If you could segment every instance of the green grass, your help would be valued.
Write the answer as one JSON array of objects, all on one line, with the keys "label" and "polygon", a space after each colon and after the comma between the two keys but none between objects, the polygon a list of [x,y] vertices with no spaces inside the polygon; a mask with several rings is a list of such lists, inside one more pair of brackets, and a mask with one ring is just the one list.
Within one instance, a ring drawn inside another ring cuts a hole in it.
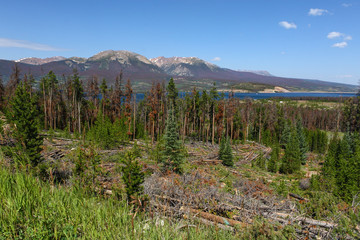
[{"label": "green grass", "polygon": [[121,201],[114,198],[106,199],[94,196],[90,196],[81,191],[73,188],[55,187],[41,181],[30,175],[19,172],[11,173],[8,169],[0,168],[0,239],[115,239],[228,239],[234,238],[233,233],[220,231],[206,226],[198,225],[188,228],[176,229],[185,222],[167,221],[164,217],[159,222],[159,218],[151,218],[144,213],[137,214],[134,220],[134,231],[131,224],[132,220],[130,208],[125,201]]}]

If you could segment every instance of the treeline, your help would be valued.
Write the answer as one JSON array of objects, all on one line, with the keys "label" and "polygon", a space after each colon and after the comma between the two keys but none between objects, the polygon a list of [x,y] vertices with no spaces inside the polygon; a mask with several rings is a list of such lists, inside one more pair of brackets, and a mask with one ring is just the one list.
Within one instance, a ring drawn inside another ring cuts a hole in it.
[{"label": "treeline", "polygon": [[[21,79],[19,69],[15,66],[9,82],[4,86],[0,83],[1,106],[4,111],[17,86],[22,81],[27,82],[34,87],[28,90],[36,97],[38,104],[38,109],[41,116],[40,124],[43,129],[64,130],[70,133],[83,134],[90,132],[89,137],[96,139],[102,139],[107,132],[114,134],[110,138],[124,140],[139,138],[150,135],[153,143],[164,134],[168,108],[170,103],[174,104],[175,118],[179,127],[179,133],[182,138],[188,137],[206,142],[219,143],[223,134],[232,141],[237,140],[241,141],[252,140],[271,145],[280,140],[287,120],[294,123],[299,117],[304,128],[313,131],[317,130],[334,131],[345,131],[349,128],[360,128],[356,124],[357,113],[345,111],[341,108],[319,109],[308,107],[299,107],[295,105],[266,100],[259,100],[255,101],[250,99],[242,100],[235,98],[232,92],[226,100],[223,94],[218,93],[215,84],[210,91],[199,91],[195,88],[181,99],[172,80],[166,88],[164,83],[153,83],[151,89],[145,96],[144,100],[137,103],[129,79],[125,85],[121,73],[116,77],[114,85],[110,87],[105,79],[100,80],[95,75],[83,83],[75,70],[71,76],[63,77],[60,81],[54,73],[50,72],[35,86],[35,81],[31,75],[25,75]],[[108,147],[112,144],[105,143]],[[99,130],[91,130],[95,128]]]}]

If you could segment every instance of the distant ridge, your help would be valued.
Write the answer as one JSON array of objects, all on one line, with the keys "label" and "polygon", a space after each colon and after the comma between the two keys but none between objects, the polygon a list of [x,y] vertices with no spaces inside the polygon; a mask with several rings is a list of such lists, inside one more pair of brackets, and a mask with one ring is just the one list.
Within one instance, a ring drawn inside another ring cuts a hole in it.
[{"label": "distant ridge", "polygon": [[105,77],[111,85],[122,70],[124,79],[130,79],[133,83],[136,89],[143,90],[149,89],[153,81],[159,81],[161,82],[173,77],[178,84],[181,90],[189,90],[195,86],[199,88],[209,88],[215,80],[220,88],[225,88],[229,89],[234,85],[241,83],[256,83],[277,86],[294,91],[317,91],[340,92],[356,92],[356,86],[347,84],[328,82],[324,81],[279,77],[274,76],[265,71],[239,71],[223,68],[196,57],[160,57],[149,59],[137,53],[122,50],[122,51],[107,50],[96,54],[90,58],[74,57],[69,58],[59,57],[52,57],[43,59],[37,58],[27,58],[14,61],[4,60],[0,60],[0,74],[6,81],[10,76],[15,62],[23,74],[30,73],[37,79],[39,79],[51,70],[58,76],[67,76],[73,74],[73,69],[77,69],[84,81],[95,75],[100,79]]}]

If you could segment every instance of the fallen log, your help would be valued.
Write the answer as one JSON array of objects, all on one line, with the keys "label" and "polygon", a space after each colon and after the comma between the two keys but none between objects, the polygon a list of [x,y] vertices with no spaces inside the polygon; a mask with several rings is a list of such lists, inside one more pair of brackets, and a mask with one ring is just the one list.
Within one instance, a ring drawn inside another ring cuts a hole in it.
[{"label": "fallen log", "polygon": [[186,212],[186,210],[187,210],[192,213],[196,215],[194,216],[200,216],[200,217],[213,222],[222,224],[226,226],[230,226],[234,227],[237,226],[242,227],[246,227],[248,224],[231,219],[226,218],[222,217],[212,214],[191,208],[181,207],[180,210]]},{"label": "fallen log", "polygon": [[207,220],[203,218],[194,217],[194,219],[195,219],[204,224],[210,226],[215,226],[224,230],[232,231],[236,230],[234,228],[230,226],[226,226],[224,225],[219,223],[215,223],[211,221]]},{"label": "fallen log", "polygon": [[305,201],[309,201],[309,200],[298,195],[293,193],[289,193],[289,197],[290,196],[299,200]]},{"label": "fallen log", "polygon": [[338,226],[338,224],[325,221],[317,220],[312,219],[304,217],[295,217],[289,214],[275,212],[271,214],[278,216],[282,218],[291,220],[292,221],[299,221],[310,225],[322,227],[327,228],[334,228]]},{"label": "fallen log", "polygon": [[218,164],[222,163],[222,160],[214,160],[202,159],[201,162],[213,164]]}]

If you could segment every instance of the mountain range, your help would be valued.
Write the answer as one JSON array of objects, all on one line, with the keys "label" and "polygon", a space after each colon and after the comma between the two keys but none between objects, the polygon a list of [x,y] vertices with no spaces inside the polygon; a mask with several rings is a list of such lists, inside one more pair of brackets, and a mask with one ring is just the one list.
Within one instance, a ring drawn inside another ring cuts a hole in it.
[{"label": "mountain range", "polygon": [[280,77],[274,76],[265,71],[250,71],[244,70],[240,71],[223,68],[195,57],[160,57],[149,59],[139,54],[128,51],[118,51],[108,50],[99,53],[89,58],[74,57],[68,58],[58,56],[44,59],[36,58],[26,58],[15,61],[5,60],[0,60],[0,74],[5,81],[10,77],[14,65],[17,64],[23,74],[30,73],[38,80],[52,70],[57,76],[68,76],[72,74],[74,69],[76,69],[84,81],[95,74],[99,79],[106,78],[111,85],[121,70],[125,79],[130,79],[133,85],[135,90],[142,91],[149,89],[152,83],[158,81],[162,82],[168,80],[173,77],[179,89],[185,91],[190,89],[195,86],[201,89],[205,89],[211,87],[215,81],[219,89],[229,89],[243,83],[263,84],[267,86],[280,87],[293,91],[318,91],[341,92],[356,92],[356,86],[354,85],[314,80]]}]

